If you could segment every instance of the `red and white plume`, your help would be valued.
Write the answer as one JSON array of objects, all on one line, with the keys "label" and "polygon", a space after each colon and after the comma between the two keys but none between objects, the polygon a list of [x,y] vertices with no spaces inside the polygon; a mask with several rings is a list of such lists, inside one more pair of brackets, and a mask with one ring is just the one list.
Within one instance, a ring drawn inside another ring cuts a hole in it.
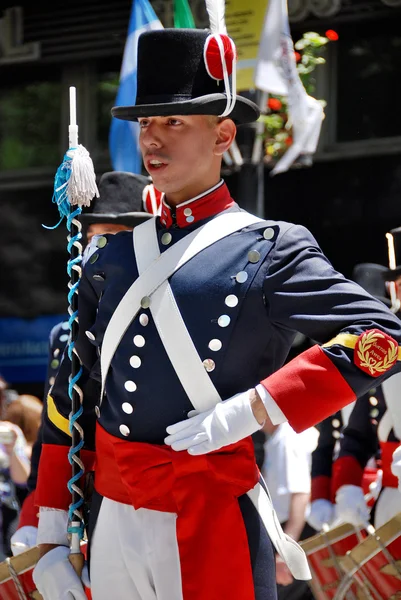
[{"label": "red and white plume", "polygon": [[[227,98],[227,104],[225,109],[221,116],[228,116],[232,111],[236,102],[236,48],[234,42],[227,34],[227,30],[225,20],[225,0],[205,0],[210,26],[211,33],[206,40],[204,51],[204,59],[207,72],[214,79],[219,81],[223,79]],[[229,78],[231,74],[231,87]]]}]

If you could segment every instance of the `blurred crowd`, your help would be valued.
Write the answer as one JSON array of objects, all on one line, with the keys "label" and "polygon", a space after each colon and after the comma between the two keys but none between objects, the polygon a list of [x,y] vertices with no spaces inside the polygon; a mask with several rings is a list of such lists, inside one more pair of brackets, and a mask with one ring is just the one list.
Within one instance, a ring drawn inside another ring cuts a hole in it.
[{"label": "blurred crowd", "polygon": [[27,482],[30,472],[32,448],[38,434],[43,406],[41,399],[35,396],[26,394],[20,395],[0,376],[0,535],[0,556],[2,560],[11,555],[11,538],[17,529],[21,506],[28,494]]}]

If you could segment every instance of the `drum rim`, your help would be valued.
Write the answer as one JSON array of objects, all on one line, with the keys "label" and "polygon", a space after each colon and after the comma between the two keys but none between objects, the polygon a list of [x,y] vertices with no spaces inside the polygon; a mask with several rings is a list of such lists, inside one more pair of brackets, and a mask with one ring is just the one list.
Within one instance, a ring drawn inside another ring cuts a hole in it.
[{"label": "drum rim", "polygon": [[[372,558],[381,552],[381,548],[377,541],[373,536],[370,535],[359,543],[343,557],[340,560],[341,566],[349,576],[357,572],[359,568],[368,562]],[[400,512],[375,531],[382,543],[386,547],[396,539],[401,532],[401,512]]]},{"label": "drum rim", "polygon": [[327,542],[333,544],[344,539],[352,534],[356,534],[355,527],[347,522],[325,532],[321,532],[313,536],[299,542],[299,543],[307,555],[315,551],[325,548],[327,548]]},{"label": "drum rim", "polygon": [[[10,558],[10,562],[14,569],[18,575],[22,574],[26,572],[30,569],[35,566],[39,559],[39,548],[35,546],[17,555]],[[7,561],[0,562],[0,584],[12,579]]]}]

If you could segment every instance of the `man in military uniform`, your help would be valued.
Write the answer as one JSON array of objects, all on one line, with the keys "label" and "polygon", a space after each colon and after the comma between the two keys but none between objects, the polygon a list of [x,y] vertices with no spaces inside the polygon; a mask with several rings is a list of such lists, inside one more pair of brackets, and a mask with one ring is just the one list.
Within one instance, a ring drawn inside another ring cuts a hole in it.
[{"label": "man in military uniform", "polygon": [[[130,231],[136,226],[148,219],[153,213],[157,215],[160,205],[161,194],[154,188],[150,177],[119,171],[105,172],[101,177],[99,183],[99,197],[86,212],[80,215],[79,219],[83,228],[83,237],[87,243],[87,255],[90,249],[89,244],[95,235],[100,235],[104,233],[113,234],[126,230]],[[29,496],[25,500],[22,507],[17,530],[11,538],[11,547],[13,554],[17,554],[36,544],[37,537],[38,511],[34,503],[34,493],[36,488],[38,467],[42,448],[42,427],[41,427],[32,451],[30,475],[28,481]],[[50,389],[53,385],[58,371],[63,352],[69,338],[69,321],[62,321],[53,327],[49,336],[48,365],[44,388],[44,406]]]},{"label": "man in military uniform", "polygon": [[[299,432],[327,417],[400,369],[398,345],[401,340],[401,324],[387,308],[333,268],[308,230],[294,224],[261,220],[238,208],[220,177],[221,159],[235,138],[236,125],[257,120],[258,107],[232,90],[235,47],[227,36],[200,30],[167,29],[142,33],[138,42],[138,92],[135,106],[113,108],[114,117],[140,122],[140,144],[145,165],[157,188],[165,192],[160,219],[152,219],[129,232],[107,237],[85,266],[79,288],[79,333],[75,347],[91,379],[100,382],[101,395],[85,394],[86,380],[79,379],[85,398],[81,422],[87,441],[79,456],[90,470],[96,455],[95,491],[91,514],[92,524],[90,570],[92,599],[183,600],[272,600],[276,597],[274,545],[297,579],[309,577],[305,554],[279,528],[256,467],[251,436],[269,419],[275,424],[287,421]],[[79,578],[68,561],[67,510],[70,500],[67,484],[72,474],[67,456],[69,444],[68,357],[66,353],[51,393],[53,410],[46,415],[36,498],[40,511],[39,540],[41,556],[33,575],[44,600],[52,600],[67,593],[76,600],[84,598]],[[282,367],[297,331],[319,342]],[[365,360],[376,354],[375,366]]]}]

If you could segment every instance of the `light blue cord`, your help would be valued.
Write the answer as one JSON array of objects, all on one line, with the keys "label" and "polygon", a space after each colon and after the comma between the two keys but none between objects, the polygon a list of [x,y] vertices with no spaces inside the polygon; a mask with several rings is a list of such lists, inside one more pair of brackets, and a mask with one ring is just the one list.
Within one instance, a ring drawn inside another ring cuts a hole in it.
[{"label": "light blue cord", "polygon": [[[71,175],[72,159],[66,153],[63,160],[56,173],[54,181],[54,191],[52,201],[57,204],[60,216],[60,220],[55,226],[51,227],[43,226],[49,229],[56,229],[65,217],[67,221],[67,229],[71,233],[72,224],[73,220],[81,214],[82,210],[78,205],[72,212],[68,194],[68,182]],[[70,504],[68,512],[70,522],[77,522],[76,510],[78,513],[83,504],[84,500],[81,496],[76,502]],[[68,454],[68,458],[71,468],[75,462],[73,458],[84,446],[83,437],[78,444],[70,448]],[[78,410],[70,416],[69,423],[69,430],[72,435],[75,424],[84,411],[81,405]],[[68,392],[72,404],[74,386],[78,381],[82,374],[82,366],[77,373],[69,382]],[[82,261],[82,255],[81,253],[73,259],[69,259],[67,265],[67,271],[70,278],[72,277],[73,269],[74,265],[79,265]],[[84,473],[81,467],[79,472],[68,481],[67,486],[70,493],[73,494],[74,490],[73,486],[78,482]],[[74,244],[82,239],[82,234],[80,231],[69,239],[67,248],[70,255],[71,255]],[[68,533],[78,534],[81,540],[84,534],[84,529],[82,521],[79,526],[72,526],[68,527]],[[79,279],[75,284],[71,285],[68,295],[68,301],[71,306],[73,298],[78,289],[79,283]],[[70,332],[72,329],[72,325],[77,317],[78,312],[74,311],[70,316],[68,321]],[[68,355],[71,361],[73,356],[74,344],[70,336],[70,341],[68,345]]]}]

